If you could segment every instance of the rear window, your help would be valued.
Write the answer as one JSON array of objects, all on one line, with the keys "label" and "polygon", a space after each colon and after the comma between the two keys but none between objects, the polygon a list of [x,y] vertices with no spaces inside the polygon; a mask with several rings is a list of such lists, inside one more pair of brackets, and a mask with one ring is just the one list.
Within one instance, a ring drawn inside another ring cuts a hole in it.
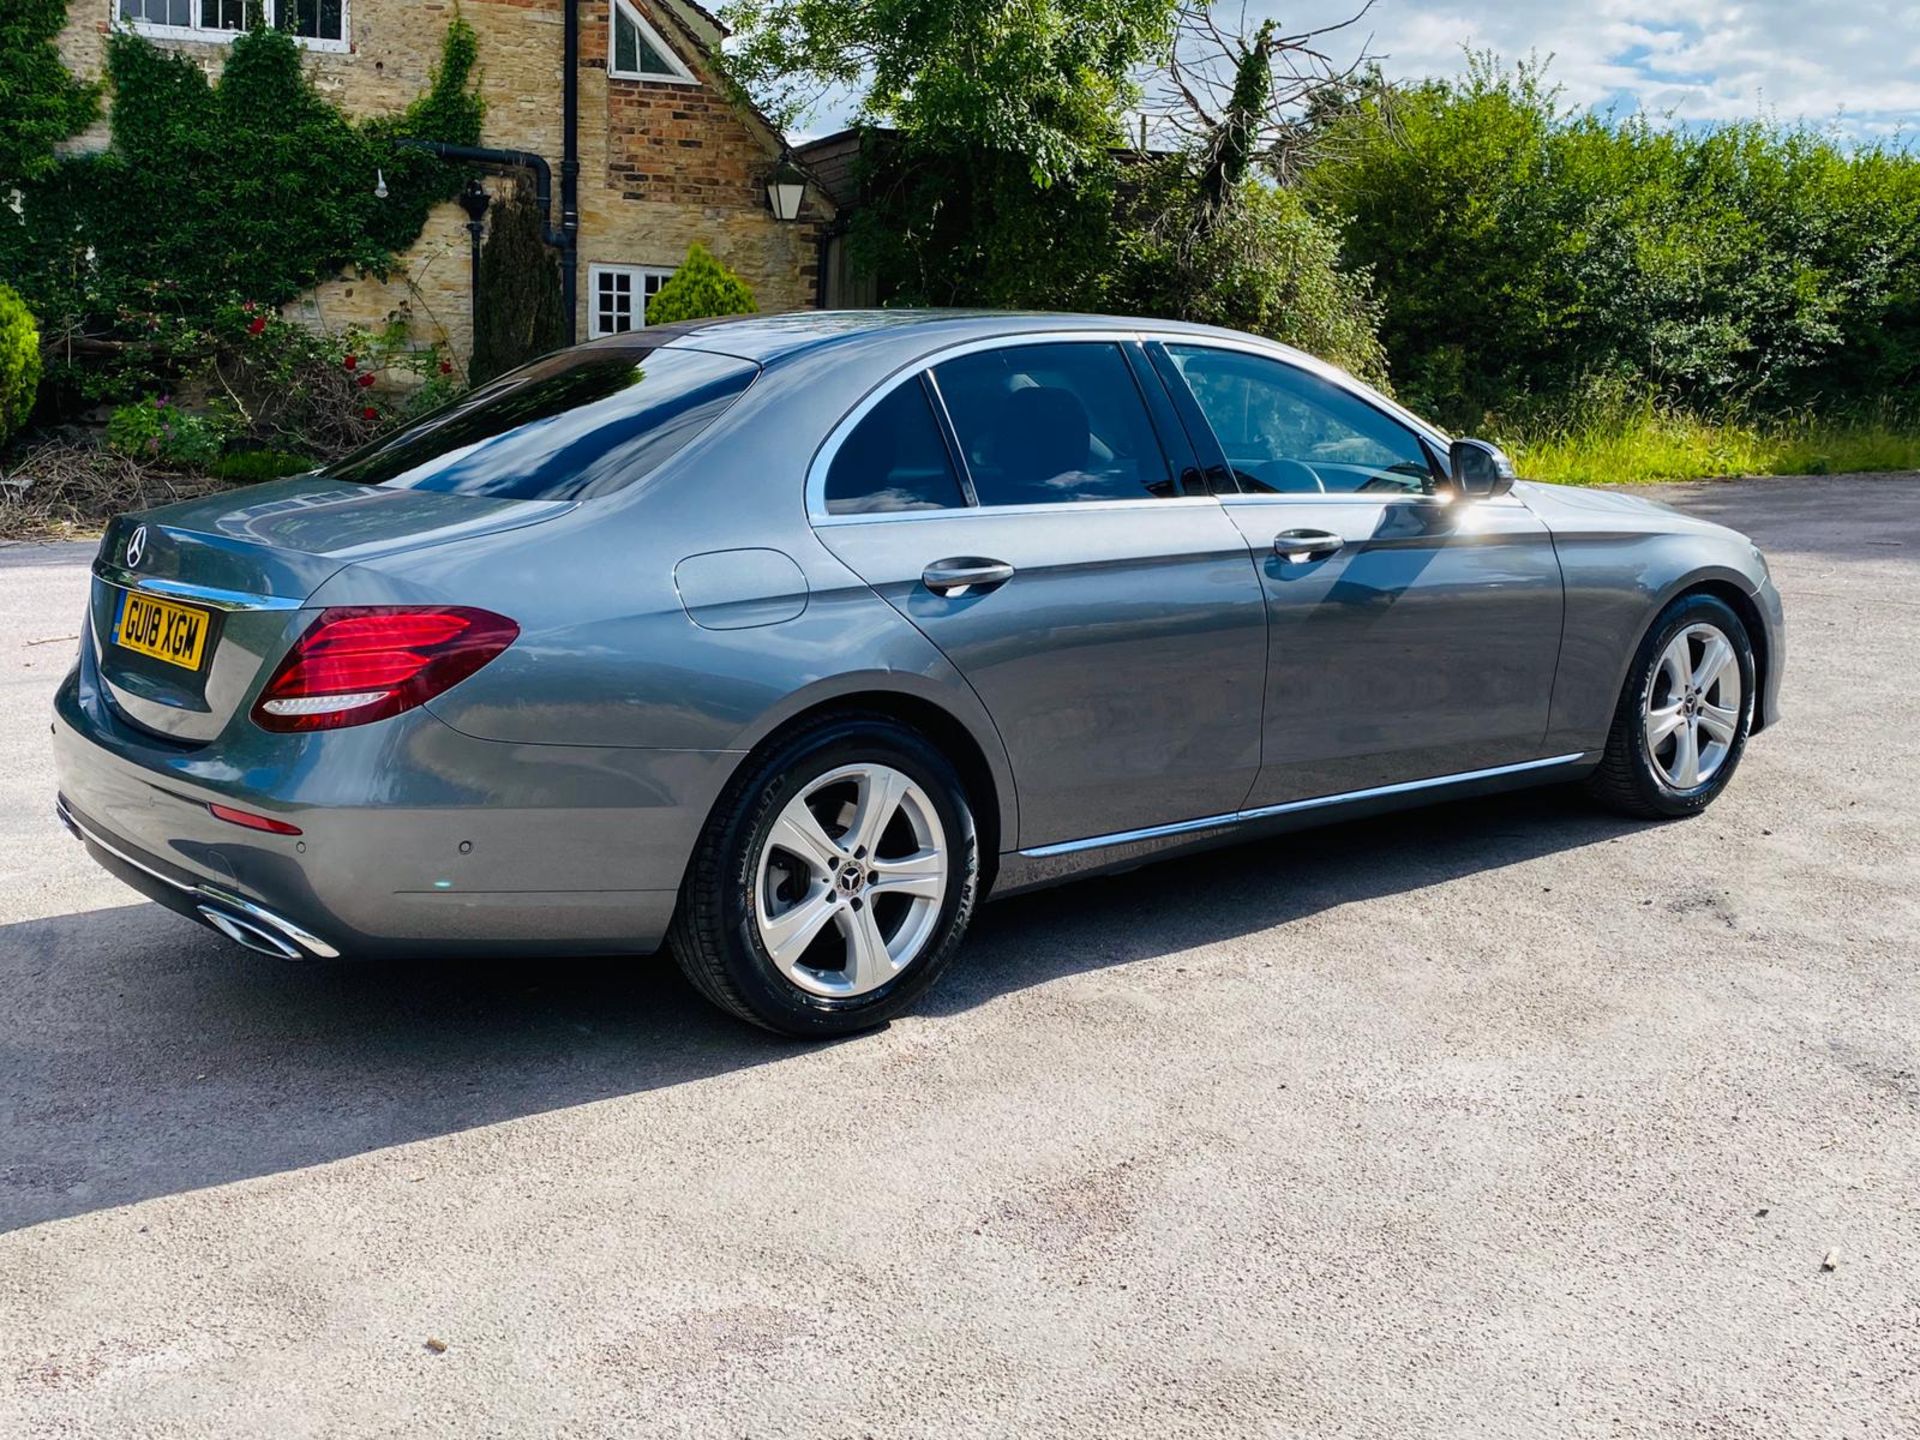
[{"label": "rear window", "polygon": [[657,468],[714,421],[753,382],[759,367],[733,357],[671,347],[570,350],[533,363],[482,387],[400,431],[373,443],[320,472],[331,479],[391,487],[513,499],[576,500],[603,495],[633,483]]}]

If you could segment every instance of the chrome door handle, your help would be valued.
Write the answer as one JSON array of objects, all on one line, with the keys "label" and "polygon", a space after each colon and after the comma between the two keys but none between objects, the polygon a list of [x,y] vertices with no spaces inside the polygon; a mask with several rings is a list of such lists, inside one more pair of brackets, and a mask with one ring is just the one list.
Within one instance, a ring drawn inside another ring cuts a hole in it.
[{"label": "chrome door handle", "polygon": [[983,593],[1003,585],[1015,575],[1014,567],[1004,562],[976,557],[956,557],[933,562],[924,569],[921,579],[929,590],[940,595],[956,597],[975,591]]},{"label": "chrome door handle", "polygon": [[1321,557],[1332,555],[1344,547],[1346,542],[1342,536],[1321,530],[1295,529],[1280,532],[1273,541],[1274,552],[1282,558]]}]

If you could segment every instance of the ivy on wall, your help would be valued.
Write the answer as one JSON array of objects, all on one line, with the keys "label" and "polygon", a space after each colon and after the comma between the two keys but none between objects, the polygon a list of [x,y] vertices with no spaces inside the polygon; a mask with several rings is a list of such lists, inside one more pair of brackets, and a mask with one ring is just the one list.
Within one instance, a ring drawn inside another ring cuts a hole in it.
[{"label": "ivy on wall", "polygon": [[6,0],[0,7],[0,192],[22,181],[44,177],[55,167],[54,146],[91,123],[98,111],[99,86],[78,81],[62,64],[55,42],[66,22],[68,0]]},{"label": "ivy on wall", "polygon": [[[477,39],[470,25],[455,16],[427,91],[400,114],[356,122],[321,94],[303,68],[303,53],[289,33],[263,24],[234,39],[217,83],[191,59],[126,32],[110,35],[107,56],[113,142],[103,153],[59,159],[44,177],[24,184],[20,223],[0,226],[0,263],[40,317],[55,376],[93,396],[127,394],[141,379],[203,357],[218,315],[238,303],[277,307],[351,264],[383,276],[420,234],[431,206],[456,194],[463,172],[422,152],[396,147],[403,137],[476,144],[484,107],[475,89]],[[376,179],[384,173],[387,195],[375,195]]]}]

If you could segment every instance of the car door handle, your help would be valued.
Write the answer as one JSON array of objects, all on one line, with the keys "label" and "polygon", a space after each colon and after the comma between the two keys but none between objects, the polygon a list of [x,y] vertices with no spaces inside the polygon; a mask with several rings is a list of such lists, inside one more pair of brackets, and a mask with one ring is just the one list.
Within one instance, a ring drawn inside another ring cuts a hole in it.
[{"label": "car door handle", "polygon": [[1343,548],[1346,542],[1342,536],[1321,530],[1293,529],[1278,533],[1273,542],[1274,552],[1283,558],[1329,556]]},{"label": "car door handle", "polygon": [[933,562],[924,569],[922,579],[927,588],[936,594],[957,597],[973,591],[984,593],[1003,585],[1015,575],[1014,567],[1002,561],[975,557],[956,557]]}]

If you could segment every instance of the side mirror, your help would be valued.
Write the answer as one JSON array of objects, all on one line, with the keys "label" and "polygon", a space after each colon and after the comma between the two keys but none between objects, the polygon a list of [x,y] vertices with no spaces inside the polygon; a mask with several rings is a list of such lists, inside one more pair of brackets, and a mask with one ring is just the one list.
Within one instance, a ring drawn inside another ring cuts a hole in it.
[{"label": "side mirror", "polygon": [[1464,438],[1454,440],[1449,447],[1449,471],[1452,484],[1459,497],[1470,499],[1490,498],[1508,493],[1515,483],[1515,470],[1509,458],[1497,447],[1485,441]]}]

